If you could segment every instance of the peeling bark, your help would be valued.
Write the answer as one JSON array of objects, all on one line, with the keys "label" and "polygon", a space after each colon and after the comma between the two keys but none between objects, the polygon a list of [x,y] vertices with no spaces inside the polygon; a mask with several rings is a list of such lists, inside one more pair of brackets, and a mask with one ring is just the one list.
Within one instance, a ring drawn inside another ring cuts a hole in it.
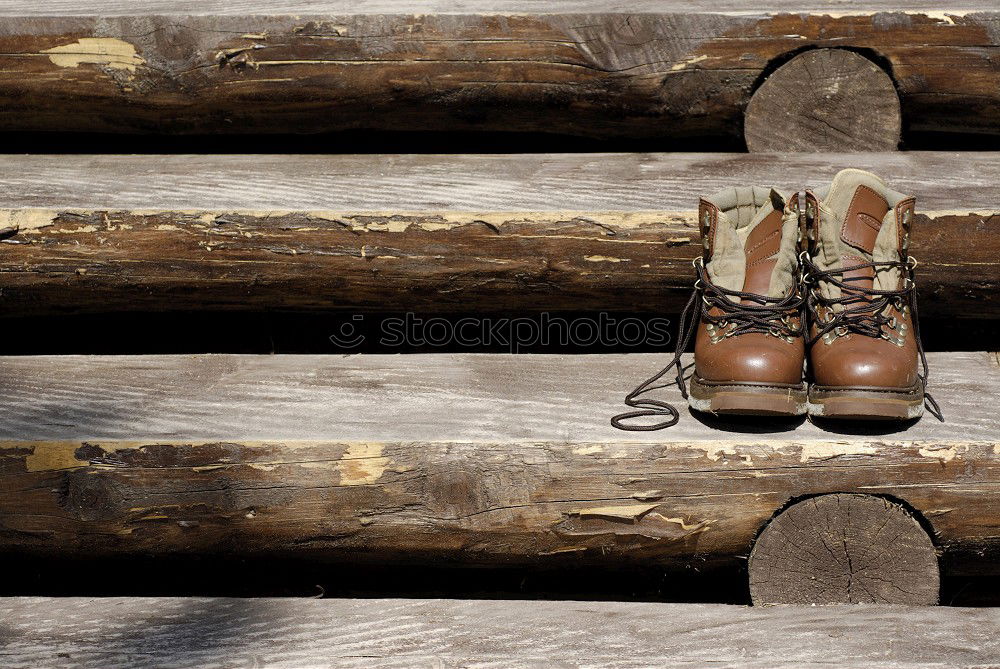
[{"label": "peeling bark", "polygon": [[[336,309],[472,313],[563,310],[678,312],[691,292],[691,260],[700,253],[695,207],[698,195],[751,180],[787,190],[824,183],[844,164],[858,164],[856,155],[787,156],[781,159],[725,154],[619,155],[313,157],[308,156],[230,157],[10,157],[0,169],[0,228],[12,229],[0,244],[0,304],[7,315],[145,310],[315,310]],[[1000,314],[999,169],[987,154],[868,154],[863,164],[888,178],[893,187],[918,197],[913,243],[924,316],[986,318]]]},{"label": "peeling bark", "polygon": [[663,362],[661,355],[598,356],[72,356],[0,358],[0,401],[6,412],[0,427],[0,549],[40,555],[224,554],[334,557],[385,563],[542,564],[741,564],[761,528],[791,499],[834,492],[879,495],[901,500],[926,517],[949,570],[991,572],[1000,551],[994,524],[1000,455],[995,412],[982,398],[996,391],[1000,369],[987,354],[932,354],[932,388],[948,418],[947,425],[926,419],[871,436],[837,435],[810,423],[786,425],[700,421],[690,416],[656,438],[613,430],[608,423],[627,387]]}]

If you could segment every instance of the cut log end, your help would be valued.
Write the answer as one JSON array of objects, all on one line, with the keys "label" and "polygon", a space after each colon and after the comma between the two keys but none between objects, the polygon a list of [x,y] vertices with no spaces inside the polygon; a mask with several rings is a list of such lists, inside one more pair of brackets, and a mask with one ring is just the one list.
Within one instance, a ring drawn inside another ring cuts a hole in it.
[{"label": "cut log end", "polygon": [[743,134],[750,152],[799,152],[832,151],[836,152],[893,151],[899,147],[901,128],[900,101],[892,80],[879,66],[859,54],[841,49],[817,49],[800,54],[773,72],[754,93],[747,107]]},{"label": "cut log end", "polygon": [[912,514],[900,505],[879,497],[857,494],[830,494],[806,499],[791,506],[770,521],[756,541],[749,560],[750,591],[754,605],[866,603],[913,605],[932,605],[938,603],[939,571],[935,548],[929,535]]}]

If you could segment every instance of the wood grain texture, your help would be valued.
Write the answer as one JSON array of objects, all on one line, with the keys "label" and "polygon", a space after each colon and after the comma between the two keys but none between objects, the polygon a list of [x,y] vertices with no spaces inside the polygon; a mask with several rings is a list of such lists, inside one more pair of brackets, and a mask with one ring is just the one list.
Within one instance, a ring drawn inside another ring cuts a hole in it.
[{"label": "wood grain texture", "polygon": [[[747,0],[631,0],[627,3],[610,4],[597,0],[561,0],[557,3],[540,0],[276,0],[264,3],[259,0],[145,0],[141,6],[149,14],[170,16],[300,14],[315,12],[337,14],[401,13],[406,14],[438,13],[445,14],[523,13],[567,14],[594,13],[624,14],[660,12],[735,13],[832,12],[830,4],[821,0],[769,0],[765,2],[751,2]],[[6,0],[0,6],[0,16],[27,16],[50,17],[99,15],[116,16],[135,14],[136,5],[125,0],[90,0],[85,4],[70,0],[48,0],[42,4],[29,0]],[[846,0],[836,4],[837,11],[859,13],[931,10],[943,16],[982,9],[982,3],[975,0],[952,0],[945,5],[931,0],[873,0],[869,2]]]},{"label": "wood grain texture", "polygon": [[0,660],[7,667],[156,667],[173,668],[235,666],[308,668],[313,667],[493,667],[509,669],[541,667],[638,669],[644,667],[771,669],[775,667],[905,669],[981,667],[993,665],[1000,650],[1000,614],[994,609],[853,606],[748,608],[735,606],[597,602],[366,599],[362,600],[119,598],[0,598]]},{"label": "wood grain texture", "polygon": [[[657,434],[621,433],[607,424],[626,391],[664,362],[664,355],[596,356],[431,355],[427,356],[251,356],[17,357],[0,359],[0,400],[6,411],[0,430],[0,548],[38,555],[219,554],[313,556],[328,559],[469,564],[739,564],[763,524],[791,498],[830,492],[856,492],[900,498],[927,518],[951,569],[990,573],[998,563],[996,515],[1000,454],[993,402],[1000,379],[995,356],[983,354],[932,355],[932,388],[950,421],[946,425],[926,419],[879,434],[845,434],[841,425],[700,420],[686,412],[677,428]],[[676,390],[663,395],[677,402]]]},{"label": "wood grain texture", "polygon": [[692,281],[691,260],[701,252],[695,222],[697,197],[734,185],[764,184],[787,190],[822,185],[844,166],[861,167],[885,176],[894,188],[918,197],[912,252],[921,262],[918,274],[925,316],[981,318],[1000,316],[1000,168],[989,153],[909,153],[905,154],[763,155],[727,154],[592,154],[481,156],[6,156],[0,166],[0,228],[19,226],[19,233],[0,242],[0,312],[8,315],[167,309],[339,309],[444,312],[591,310],[677,311],[687,299]]},{"label": "wood grain texture", "polygon": [[751,152],[817,151],[891,151],[897,149],[901,138],[901,122],[899,98],[891,78],[875,63],[859,54],[841,49],[816,49],[797,55],[768,76],[752,96],[746,111],[743,135]]},{"label": "wood grain texture", "polygon": [[785,509],[769,522],[754,543],[748,565],[751,598],[755,605],[782,604],[870,604],[933,605],[938,603],[940,579],[937,557],[932,539],[911,512],[896,502],[870,495],[837,493],[816,496],[798,502]]},{"label": "wood grain texture", "polygon": [[915,131],[999,134],[1000,130],[1000,32],[997,11],[916,7],[839,5],[807,11],[803,5],[774,2],[775,13],[741,1],[723,7],[631,4],[607,13],[599,3],[578,3],[553,13],[548,4],[367,3],[350,8],[346,2],[311,4],[211,3],[205,8],[177,1],[136,7],[113,1],[77,7],[61,2],[32,8],[21,2],[7,7],[0,42],[0,130],[199,133],[317,132],[354,129],[554,132],[562,135],[646,138],[741,137],[743,112],[757,83],[769,67],[804,48],[857,48],[885,63],[897,83],[906,127]]}]

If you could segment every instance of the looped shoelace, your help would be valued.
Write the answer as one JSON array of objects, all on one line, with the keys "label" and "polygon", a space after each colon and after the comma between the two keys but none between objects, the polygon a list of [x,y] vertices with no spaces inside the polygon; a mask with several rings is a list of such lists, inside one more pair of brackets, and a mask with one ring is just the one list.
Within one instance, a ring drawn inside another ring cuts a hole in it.
[{"label": "looped shoelace", "polygon": [[[801,328],[804,298],[797,290],[782,298],[775,298],[747,292],[724,289],[711,282],[703,263],[699,257],[694,263],[698,276],[691,295],[680,316],[677,344],[672,360],[661,370],[641,383],[626,396],[624,403],[639,410],[622,413],[610,419],[612,426],[625,431],[654,431],[675,425],[679,420],[679,412],[675,406],[662,400],[640,399],[646,393],[669,386],[670,383],[654,385],[672,369],[676,369],[675,382],[685,400],[688,396],[684,375],[694,365],[682,366],[681,358],[695,332],[701,319],[711,323],[727,322],[734,325],[725,336],[734,336],[751,332],[770,333],[779,336],[797,336],[801,330],[792,328],[786,317],[791,314],[799,315]],[[645,416],[669,416],[668,420],[649,425],[625,425],[622,421]],[[751,300],[753,304],[745,304],[740,301],[734,302],[730,297]],[[718,308],[723,313],[714,315],[709,312],[713,308]]]},{"label": "looped shoelace", "polygon": [[[807,308],[812,322],[821,325],[807,343],[811,345],[830,332],[854,332],[863,336],[878,338],[883,338],[883,326],[893,324],[893,319],[885,314],[887,307],[904,303],[912,310],[913,329],[923,373],[918,375],[924,388],[923,400],[926,410],[944,423],[943,413],[937,402],[926,390],[929,374],[929,368],[920,335],[916,288],[912,274],[917,262],[910,256],[907,260],[866,262],[847,267],[821,270],[806,253],[802,253],[801,260],[807,271],[802,278],[803,284],[826,282],[841,289],[841,298],[825,298],[818,291],[808,290]],[[904,287],[896,290],[881,290],[865,288],[849,282],[873,278],[865,275],[845,278],[844,273],[871,268],[875,277],[880,270],[898,269],[904,277]],[[818,317],[818,306],[824,307],[834,316],[823,323]],[[834,304],[843,307],[839,312],[834,312]]]}]

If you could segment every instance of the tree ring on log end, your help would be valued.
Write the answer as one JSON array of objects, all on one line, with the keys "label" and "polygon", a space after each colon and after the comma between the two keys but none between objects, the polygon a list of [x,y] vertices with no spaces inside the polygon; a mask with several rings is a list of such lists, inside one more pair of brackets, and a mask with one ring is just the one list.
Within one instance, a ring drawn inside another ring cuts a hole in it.
[{"label": "tree ring on log end", "polygon": [[767,524],[755,542],[749,560],[750,593],[754,605],[866,603],[917,605],[937,604],[939,593],[939,570],[936,551],[929,535],[914,516],[901,505],[880,497],[857,494],[828,494],[806,499],[789,506]]},{"label": "tree ring on log end", "polygon": [[901,118],[899,97],[891,79],[883,69],[864,56],[842,49],[816,49],[799,54],[773,72],[753,94],[745,112],[744,135],[750,152],[819,152],[896,151],[900,142]]}]

